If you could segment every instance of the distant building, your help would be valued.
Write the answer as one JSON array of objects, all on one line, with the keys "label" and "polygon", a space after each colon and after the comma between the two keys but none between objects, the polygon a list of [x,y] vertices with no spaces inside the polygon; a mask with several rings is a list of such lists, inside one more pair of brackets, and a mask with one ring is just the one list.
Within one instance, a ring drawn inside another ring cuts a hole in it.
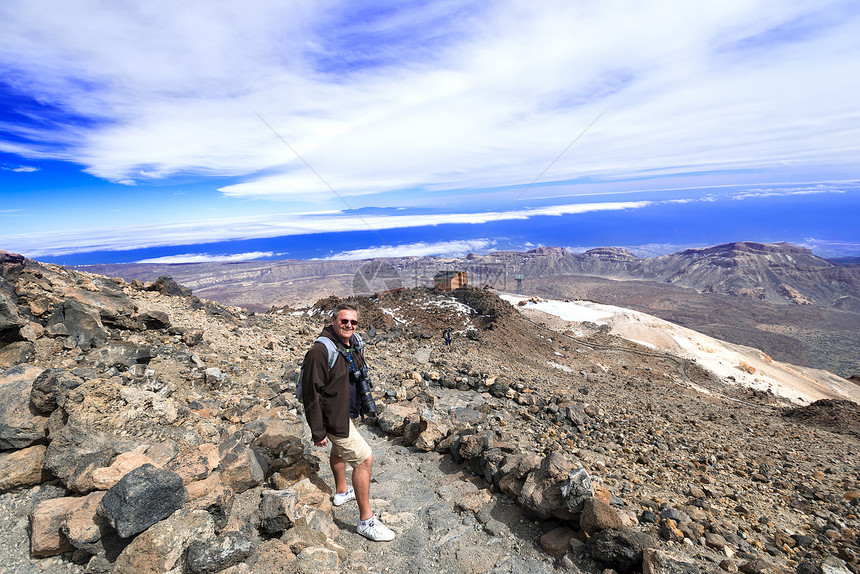
[{"label": "distant building", "polygon": [[468,284],[468,277],[466,271],[444,271],[437,273],[434,277],[434,292],[447,292]]}]

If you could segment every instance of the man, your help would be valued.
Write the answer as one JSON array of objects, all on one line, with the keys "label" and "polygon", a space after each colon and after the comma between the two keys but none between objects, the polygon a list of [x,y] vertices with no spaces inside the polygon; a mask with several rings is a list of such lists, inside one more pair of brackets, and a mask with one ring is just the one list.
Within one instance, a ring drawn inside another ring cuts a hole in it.
[{"label": "man", "polygon": [[[343,304],[337,307],[332,315],[331,324],[323,329],[321,336],[334,342],[338,350],[337,358],[329,370],[329,353],[325,344],[317,341],[305,355],[302,370],[302,397],[306,418],[310,427],[314,444],[321,448],[332,442],[330,462],[336,488],[333,504],[339,506],[353,499],[357,501],[359,512],[358,533],[373,541],[391,541],[396,535],[375,517],[370,506],[369,491],[373,456],[370,447],[357,430],[352,419],[360,413],[354,385],[349,374],[365,366],[363,354],[355,348],[355,333],[358,323],[358,311],[353,305]],[[346,479],[346,463],[352,465],[352,487],[348,487]]]}]

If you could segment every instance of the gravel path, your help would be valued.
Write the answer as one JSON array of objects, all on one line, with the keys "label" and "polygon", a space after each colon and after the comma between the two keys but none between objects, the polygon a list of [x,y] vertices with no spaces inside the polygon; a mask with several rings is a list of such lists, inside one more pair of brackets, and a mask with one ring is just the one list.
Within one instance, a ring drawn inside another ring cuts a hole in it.
[{"label": "gravel path", "polygon": [[[550,557],[538,547],[538,539],[542,532],[533,521],[523,518],[520,509],[505,496],[498,494],[477,514],[470,510],[458,510],[457,501],[478,490],[468,479],[472,476],[451,459],[435,453],[421,453],[385,438],[378,429],[364,426],[360,429],[374,451],[371,497],[374,510],[383,521],[396,532],[397,538],[392,543],[373,543],[354,533],[359,511],[354,502],[334,509],[334,518],[341,532],[337,542],[349,550],[351,556],[343,571],[377,573],[453,574],[485,572],[498,573],[528,572],[540,574],[557,572]],[[327,461],[328,450],[315,449],[321,459],[320,476],[332,486],[333,480]]]}]

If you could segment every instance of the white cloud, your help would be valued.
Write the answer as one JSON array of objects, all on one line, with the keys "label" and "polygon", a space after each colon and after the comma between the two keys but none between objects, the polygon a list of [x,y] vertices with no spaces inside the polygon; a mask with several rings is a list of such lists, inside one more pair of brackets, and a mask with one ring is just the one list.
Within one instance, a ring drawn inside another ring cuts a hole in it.
[{"label": "white cloud", "polygon": [[91,121],[48,124],[43,127],[2,126],[33,143],[5,142],[0,148],[31,158],[55,157],[80,163],[93,175],[121,183],[186,174],[233,176],[240,180],[220,189],[227,197],[311,199],[328,189],[254,113],[254,109],[342,196],[356,196],[401,189],[452,190],[523,184],[532,180],[608,105],[608,112],[542,179],[549,182],[587,175],[615,178],[705,170],[791,167],[821,170],[821,166],[853,164],[860,148],[859,75],[844,72],[856,68],[858,15],[851,3],[751,0],[680,3],[669,0],[639,3],[618,0],[598,3],[512,0],[489,4],[436,3],[389,10],[387,18],[351,17],[356,5],[337,1],[259,2],[251,6],[211,1],[124,3],[68,1],[51,6],[21,0],[4,2],[0,10],[0,64],[24,94]]},{"label": "white cloud", "polygon": [[523,220],[538,216],[555,216],[602,211],[613,211],[648,207],[652,202],[640,201],[636,202],[615,202],[563,205],[503,212],[495,211],[472,213],[444,213],[413,215],[357,215],[346,213],[320,212],[299,214],[274,213],[263,216],[238,217],[226,219],[214,219],[163,225],[129,226],[71,231],[11,235],[0,238],[0,244],[6,249],[25,254],[30,257],[54,256],[103,250],[120,251],[170,245],[186,245],[219,241],[274,237],[315,233],[352,231],[367,228],[377,233],[381,240],[383,230],[451,224],[487,224],[507,220]]},{"label": "white cloud", "polygon": [[797,196],[812,195],[830,193],[836,193],[840,194],[845,193],[843,189],[838,189],[823,185],[818,185],[813,187],[799,188],[752,189],[732,195],[732,199],[741,200],[752,198],[765,198],[789,196]]},{"label": "white cloud", "polygon": [[245,261],[249,261],[262,258],[275,256],[274,252],[268,251],[266,252],[253,252],[225,255],[195,254],[183,254],[144,259],[137,261],[137,263],[147,263],[168,264],[191,263],[228,262]]},{"label": "white cloud", "polygon": [[325,259],[342,260],[351,260],[377,258],[404,257],[447,256],[453,257],[465,255],[470,252],[485,252],[495,243],[487,239],[478,239],[476,240],[446,241],[433,243],[422,242],[400,245],[386,245],[345,251],[331,255]]},{"label": "white cloud", "polygon": [[826,258],[834,258],[850,256],[856,257],[857,253],[860,252],[860,242],[828,238],[805,238],[803,242],[798,243],[799,246],[812,250],[816,255]]},{"label": "white cloud", "polygon": [[14,168],[3,167],[3,169],[8,170],[15,172],[22,173],[30,173],[34,172],[39,171],[39,168],[32,166],[26,166],[22,165]]}]

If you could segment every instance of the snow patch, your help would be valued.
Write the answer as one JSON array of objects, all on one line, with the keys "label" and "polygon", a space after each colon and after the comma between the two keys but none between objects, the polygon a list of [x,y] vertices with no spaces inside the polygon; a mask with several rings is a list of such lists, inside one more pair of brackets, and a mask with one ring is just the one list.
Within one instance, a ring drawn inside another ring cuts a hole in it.
[{"label": "snow patch", "polygon": [[561,370],[568,373],[572,373],[574,371],[571,367],[550,361],[546,362],[550,367]]},{"label": "snow patch", "polygon": [[860,403],[860,390],[844,379],[826,371],[782,363],[774,361],[759,350],[722,341],[647,314],[619,307],[581,301],[544,300],[518,305],[519,301],[528,301],[526,297],[504,294],[502,298],[511,303],[519,310],[535,310],[557,316],[564,320],[576,323],[590,322],[609,326],[610,333],[655,350],[695,362],[718,377],[725,383],[773,393],[793,401],[809,403],[824,398],[843,398]]}]

